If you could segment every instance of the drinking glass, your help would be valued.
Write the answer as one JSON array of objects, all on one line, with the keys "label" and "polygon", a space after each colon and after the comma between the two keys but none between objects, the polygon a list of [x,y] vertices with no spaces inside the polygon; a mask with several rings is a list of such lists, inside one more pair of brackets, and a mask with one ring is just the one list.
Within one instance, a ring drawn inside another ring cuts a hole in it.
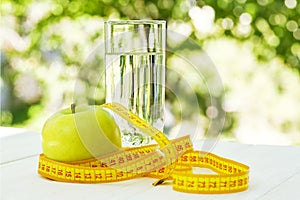
[{"label": "drinking glass", "polygon": [[[105,64],[106,68],[105,72],[106,80],[106,103],[113,102],[118,102],[161,131],[163,130],[164,122],[165,88],[165,64],[166,22],[162,20],[120,20],[116,21],[105,21]],[[150,142],[151,138],[140,131],[123,120],[117,120],[122,133],[122,140],[123,146],[137,146],[146,144]]]}]

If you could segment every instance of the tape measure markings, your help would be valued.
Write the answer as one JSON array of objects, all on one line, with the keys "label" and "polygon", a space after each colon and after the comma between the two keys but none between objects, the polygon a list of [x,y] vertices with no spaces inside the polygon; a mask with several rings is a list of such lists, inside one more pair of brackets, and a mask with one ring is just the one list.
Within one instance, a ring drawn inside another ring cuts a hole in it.
[{"label": "tape measure markings", "polygon": [[[208,193],[212,194],[238,192],[248,189],[249,175],[249,167],[241,163],[215,155],[211,153],[202,151],[194,151],[189,136],[178,138],[170,141],[163,133],[145,122],[136,115],[129,111],[121,105],[116,103],[109,103],[102,106],[115,112],[136,127],[153,138],[159,144],[132,148],[128,148],[100,157],[92,159],[74,162],[59,162],[50,159],[41,154],[39,160],[38,173],[45,177],[50,179],[64,182],[83,183],[102,183],[126,180],[143,176],[161,179],[152,184],[155,185],[159,184],[168,179],[173,179],[173,189],[177,191],[192,193]],[[193,173],[193,167],[210,168],[218,174],[197,174]]]}]

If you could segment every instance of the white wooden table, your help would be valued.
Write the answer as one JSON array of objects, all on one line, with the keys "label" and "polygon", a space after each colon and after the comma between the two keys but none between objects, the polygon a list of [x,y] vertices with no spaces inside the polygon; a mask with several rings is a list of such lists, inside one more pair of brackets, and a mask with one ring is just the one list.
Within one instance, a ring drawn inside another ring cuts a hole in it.
[{"label": "white wooden table", "polygon": [[[277,146],[249,145],[233,142],[217,141],[211,152],[221,156],[241,162],[250,166],[250,182],[248,191],[238,193],[217,195],[206,195],[181,193],[173,190],[171,185],[151,186],[155,179],[149,178],[141,178],[120,182],[101,184],[76,184],[57,182],[46,179],[37,174],[38,155],[41,153],[41,144],[40,133],[0,127],[0,150],[1,166],[0,178],[1,182],[0,189],[0,200],[15,199],[20,200],[31,199],[47,199],[51,200],[60,199],[80,199],[96,200],[105,199],[113,200],[116,199],[148,200],[146,199],[157,200],[162,199],[175,200],[186,199],[191,200],[195,199],[199,200],[203,199],[207,200],[211,199],[230,200],[238,199],[247,200],[259,199],[266,200],[289,200],[300,199],[300,146]],[[194,147],[205,150],[203,145],[199,141]]]}]

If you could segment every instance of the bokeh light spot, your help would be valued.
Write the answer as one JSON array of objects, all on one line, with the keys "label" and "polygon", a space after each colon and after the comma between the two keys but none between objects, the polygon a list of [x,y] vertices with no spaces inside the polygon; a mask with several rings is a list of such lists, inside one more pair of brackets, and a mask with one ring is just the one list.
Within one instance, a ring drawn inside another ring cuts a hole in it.
[{"label": "bokeh light spot", "polygon": [[272,14],[274,15],[270,15],[269,20],[269,22],[273,25],[275,25],[284,26],[287,20],[286,16],[282,14]]},{"label": "bokeh light spot", "polygon": [[285,0],[285,2],[284,2],[286,7],[290,9],[292,9],[296,7],[297,5],[297,1],[295,0]]},{"label": "bokeh light spot", "polygon": [[210,106],[206,109],[206,113],[209,118],[212,119],[216,118],[218,115],[218,109],[214,106]]},{"label": "bokeh light spot", "polygon": [[297,30],[293,32],[293,35],[295,39],[300,40],[300,29],[297,29]]},{"label": "bokeh light spot", "polygon": [[292,20],[290,21],[288,21],[286,25],[287,30],[290,30],[288,31],[293,32],[297,30],[298,26],[297,22]]},{"label": "bokeh light spot", "polygon": [[195,6],[189,10],[189,15],[191,18],[196,29],[201,32],[204,33],[209,33],[212,31],[214,23],[215,13],[214,9],[212,7],[208,6],[203,6],[202,8]]},{"label": "bokeh light spot", "polygon": [[263,19],[261,18],[257,20],[256,23],[256,27],[257,27],[259,31],[264,32],[268,30],[269,28],[269,27],[268,23]]},{"label": "bokeh light spot", "polygon": [[270,0],[257,0],[257,3],[262,6],[264,6],[268,5],[269,1]]},{"label": "bokeh light spot", "polygon": [[243,13],[239,18],[241,24],[245,25],[249,25],[250,24],[252,20],[252,16],[248,13]]},{"label": "bokeh light spot", "polygon": [[223,29],[228,30],[233,28],[234,23],[232,19],[230,18],[224,18],[222,21],[221,26],[222,24]]},{"label": "bokeh light spot", "polygon": [[274,35],[273,35],[269,37],[268,38],[268,42],[270,45],[275,47],[279,45],[280,43],[280,41],[278,37]]},{"label": "bokeh light spot", "polygon": [[296,44],[293,44],[291,48],[291,52],[295,55],[300,59],[300,44],[298,43],[294,43]]}]

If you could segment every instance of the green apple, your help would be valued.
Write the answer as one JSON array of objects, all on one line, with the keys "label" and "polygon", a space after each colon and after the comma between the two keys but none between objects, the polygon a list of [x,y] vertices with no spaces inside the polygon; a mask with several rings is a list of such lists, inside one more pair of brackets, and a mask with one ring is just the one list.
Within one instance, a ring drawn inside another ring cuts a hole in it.
[{"label": "green apple", "polygon": [[45,156],[51,159],[59,161],[75,161],[87,159],[100,156],[120,150],[121,144],[121,136],[119,128],[110,114],[100,106],[79,106],[75,108],[74,103],[70,108],[64,109],[56,113],[47,120],[44,125],[42,131],[42,148]]}]

